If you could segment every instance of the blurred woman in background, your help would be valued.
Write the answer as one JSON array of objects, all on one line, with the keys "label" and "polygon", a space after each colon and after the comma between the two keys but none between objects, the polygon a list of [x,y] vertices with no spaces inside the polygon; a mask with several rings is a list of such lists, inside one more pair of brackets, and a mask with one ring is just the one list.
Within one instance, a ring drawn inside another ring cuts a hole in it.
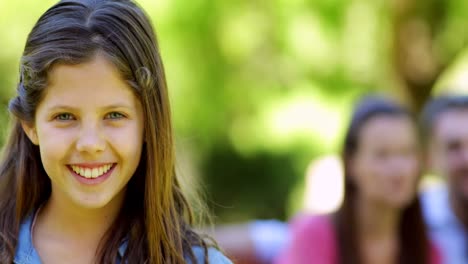
[{"label": "blurred woman in background", "polygon": [[302,216],[291,223],[292,240],[277,260],[277,264],[289,264],[314,263],[323,264],[332,263],[349,264],[372,263],[386,264],[403,263],[441,263],[438,251],[428,239],[417,195],[417,188],[421,173],[421,167],[417,129],[415,121],[410,113],[400,106],[386,99],[374,97],[367,97],[357,106],[352,117],[350,125],[346,133],[342,153],[344,167],[345,193],[343,203],[339,210],[333,215],[312,216]]}]

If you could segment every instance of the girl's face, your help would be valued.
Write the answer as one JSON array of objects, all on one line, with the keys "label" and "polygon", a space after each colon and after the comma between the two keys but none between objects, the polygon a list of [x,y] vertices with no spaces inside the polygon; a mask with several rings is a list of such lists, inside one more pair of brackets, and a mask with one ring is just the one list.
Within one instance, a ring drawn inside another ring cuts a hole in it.
[{"label": "girl's face", "polygon": [[121,77],[116,67],[102,56],[97,55],[89,62],[76,65],[56,65],[49,73],[49,83],[43,99],[38,106],[33,126],[23,123],[23,128],[33,143],[39,146],[42,163],[52,183],[51,199],[59,202],[84,208],[100,208],[113,204],[119,205],[123,198],[125,187],[138,166],[142,151],[144,123],[142,105],[129,86]]},{"label": "girl's face", "polygon": [[354,156],[351,164],[353,179],[357,186],[360,198],[369,200],[390,206],[396,208],[402,208],[408,205],[412,200],[416,193],[416,185],[420,170],[420,161],[418,151],[418,144],[417,137],[414,125],[409,118],[402,116],[377,116],[367,121],[361,128],[358,140],[358,150]]}]

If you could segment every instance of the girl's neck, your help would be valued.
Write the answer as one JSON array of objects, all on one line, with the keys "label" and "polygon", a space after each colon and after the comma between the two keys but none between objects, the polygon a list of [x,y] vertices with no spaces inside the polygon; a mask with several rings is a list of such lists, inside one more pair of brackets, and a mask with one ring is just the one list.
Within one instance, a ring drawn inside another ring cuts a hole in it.
[{"label": "girl's neck", "polygon": [[398,231],[401,213],[399,209],[394,208],[360,198],[357,202],[356,215],[358,234],[358,241],[363,263],[381,263],[385,264],[390,263],[398,263],[398,258],[399,246]]},{"label": "girl's neck", "polygon": [[[116,196],[114,200],[102,208],[84,208],[71,202],[68,200],[56,199],[53,193],[50,198],[37,213],[35,227],[36,230],[33,230],[33,236],[36,233],[46,234],[59,240],[75,241],[80,244],[83,243],[88,243],[91,245],[98,244],[101,239],[117,217],[122,203],[122,195]],[[34,232],[38,229],[42,230],[39,232]]]},{"label": "girl's neck", "polygon": [[373,239],[387,239],[396,238],[398,235],[399,224],[401,215],[401,210],[362,198],[358,198],[356,205],[356,216],[359,233],[359,237]]}]

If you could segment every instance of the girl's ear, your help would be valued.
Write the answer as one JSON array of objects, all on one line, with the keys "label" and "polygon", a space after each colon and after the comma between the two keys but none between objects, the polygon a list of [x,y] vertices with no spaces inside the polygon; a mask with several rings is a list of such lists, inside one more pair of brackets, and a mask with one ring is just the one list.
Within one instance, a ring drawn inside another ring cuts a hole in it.
[{"label": "girl's ear", "polygon": [[21,121],[21,125],[23,130],[27,136],[31,141],[34,145],[39,145],[39,142],[36,129],[35,126],[32,125],[24,121]]}]

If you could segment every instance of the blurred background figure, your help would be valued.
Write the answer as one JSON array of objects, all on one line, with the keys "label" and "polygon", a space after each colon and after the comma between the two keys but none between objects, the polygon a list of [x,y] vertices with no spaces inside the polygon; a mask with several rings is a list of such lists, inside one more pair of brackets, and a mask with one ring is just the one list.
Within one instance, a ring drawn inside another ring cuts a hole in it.
[{"label": "blurred background figure", "polygon": [[417,194],[417,188],[421,175],[420,149],[416,123],[412,116],[404,109],[390,101],[380,98],[367,97],[357,106],[346,134],[342,153],[344,168],[345,190],[343,203],[335,214],[308,216],[301,216],[291,223],[291,241],[279,258],[278,264],[335,263],[442,263],[437,248],[428,240]]},{"label": "blurred background figure", "polygon": [[437,97],[430,101],[423,110],[422,119],[422,134],[426,149],[428,170],[433,174],[439,175],[446,181],[446,185],[435,188],[431,188],[424,192],[422,196],[423,207],[426,220],[432,236],[442,250],[446,263],[452,264],[459,264],[468,263],[468,134],[468,96],[445,95]]}]

